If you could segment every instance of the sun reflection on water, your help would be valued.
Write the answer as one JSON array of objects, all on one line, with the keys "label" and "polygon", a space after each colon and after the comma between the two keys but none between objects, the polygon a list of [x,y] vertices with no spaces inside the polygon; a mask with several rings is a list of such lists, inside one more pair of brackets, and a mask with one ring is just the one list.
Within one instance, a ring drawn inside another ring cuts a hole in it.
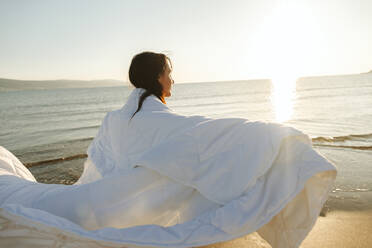
[{"label": "sun reflection on water", "polygon": [[272,79],[271,92],[271,103],[272,103],[276,121],[282,123],[290,120],[293,114],[294,101],[296,96],[296,77],[285,77],[275,77]]}]

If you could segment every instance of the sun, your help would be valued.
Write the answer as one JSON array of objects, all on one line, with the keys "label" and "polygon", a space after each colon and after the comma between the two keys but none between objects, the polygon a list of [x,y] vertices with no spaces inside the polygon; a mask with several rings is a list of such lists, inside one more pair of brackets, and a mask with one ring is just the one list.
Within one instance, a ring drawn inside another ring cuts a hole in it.
[{"label": "sun", "polygon": [[309,61],[306,59],[309,52],[308,47],[311,47],[307,38],[309,29],[307,27],[311,26],[309,15],[307,8],[298,2],[290,2],[290,4],[284,4],[276,6],[268,15],[264,23],[260,26],[258,34],[261,42],[258,47],[262,50],[266,61],[265,68],[272,83],[271,94],[271,101],[276,121],[283,122],[290,120],[293,115],[293,111],[296,95],[296,80],[302,73],[308,69]]},{"label": "sun", "polygon": [[293,114],[293,109],[296,96],[296,77],[292,75],[282,75],[274,77],[271,81],[272,82],[271,93],[271,101],[275,116],[276,121],[280,122],[284,122],[290,120]]}]

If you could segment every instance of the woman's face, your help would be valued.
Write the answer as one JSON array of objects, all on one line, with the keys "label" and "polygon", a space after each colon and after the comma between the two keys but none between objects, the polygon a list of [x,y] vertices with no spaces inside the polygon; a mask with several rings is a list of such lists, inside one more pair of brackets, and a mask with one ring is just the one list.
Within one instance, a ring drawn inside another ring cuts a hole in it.
[{"label": "woman's face", "polygon": [[166,67],[164,73],[160,75],[158,80],[161,85],[162,85],[163,89],[163,97],[167,97],[171,96],[171,88],[174,81],[172,78],[171,74],[172,70],[171,71],[169,60],[168,62],[168,58],[166,61]]}]

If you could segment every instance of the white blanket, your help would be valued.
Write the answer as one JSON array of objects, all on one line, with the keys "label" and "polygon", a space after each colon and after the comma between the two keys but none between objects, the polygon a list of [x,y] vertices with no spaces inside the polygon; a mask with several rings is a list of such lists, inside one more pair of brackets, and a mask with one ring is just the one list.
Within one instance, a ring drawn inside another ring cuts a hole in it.
[{"label": "white blanket", "polygon": [[314,225],[336,175],[335,167],[328,161],[312,149],[309,137],[296,129],[275,123],[268,123],[236,118],[212,119],[201,116],[182,116],[175,113],[154,96],[147,97],[142,108],[130,121],[143,89],[134,89],[123,109],[107,113],[96,137],[90,145],[83,175],[74,186],[38,184],[25,167],[10,153],[3,148],[0,149],[0,222],[5,228],[0,229],[0,244],[11,244],[34,243],[36,247],[51,247],[51,241],[58,245],[67,243],[80,247],[184,247],[199,246],[232,239],[256,231],[274,247],[298,247]]}]

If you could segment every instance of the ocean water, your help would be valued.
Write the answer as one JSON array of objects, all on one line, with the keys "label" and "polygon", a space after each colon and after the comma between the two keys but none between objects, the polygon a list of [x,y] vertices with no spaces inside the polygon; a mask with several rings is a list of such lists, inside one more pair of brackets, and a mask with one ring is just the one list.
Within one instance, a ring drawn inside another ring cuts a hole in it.
[{"label": "ocean water", "polygon": [[[315,149],[338,167],[338,176],[327,205],[330,209],[359,210],[372,209],[372,73],[366,74],[304,78],[292,81],[274,80],[262,80],[210,82],[174,85],[173,96],[167,99],[167,104],[178,113],[189,115],[205,115],[215,118],[234,117],[282,123],[296,128],[310,135]],[[28,166],[39,182],[71,184],[77,180],[82,172],[87,147],[95,135],[106,112],[123,107],[132,87],[122,86],[117,87],[66,89],[24,90],[0,92],[0,145],[14,153],[22,162]]]}]

